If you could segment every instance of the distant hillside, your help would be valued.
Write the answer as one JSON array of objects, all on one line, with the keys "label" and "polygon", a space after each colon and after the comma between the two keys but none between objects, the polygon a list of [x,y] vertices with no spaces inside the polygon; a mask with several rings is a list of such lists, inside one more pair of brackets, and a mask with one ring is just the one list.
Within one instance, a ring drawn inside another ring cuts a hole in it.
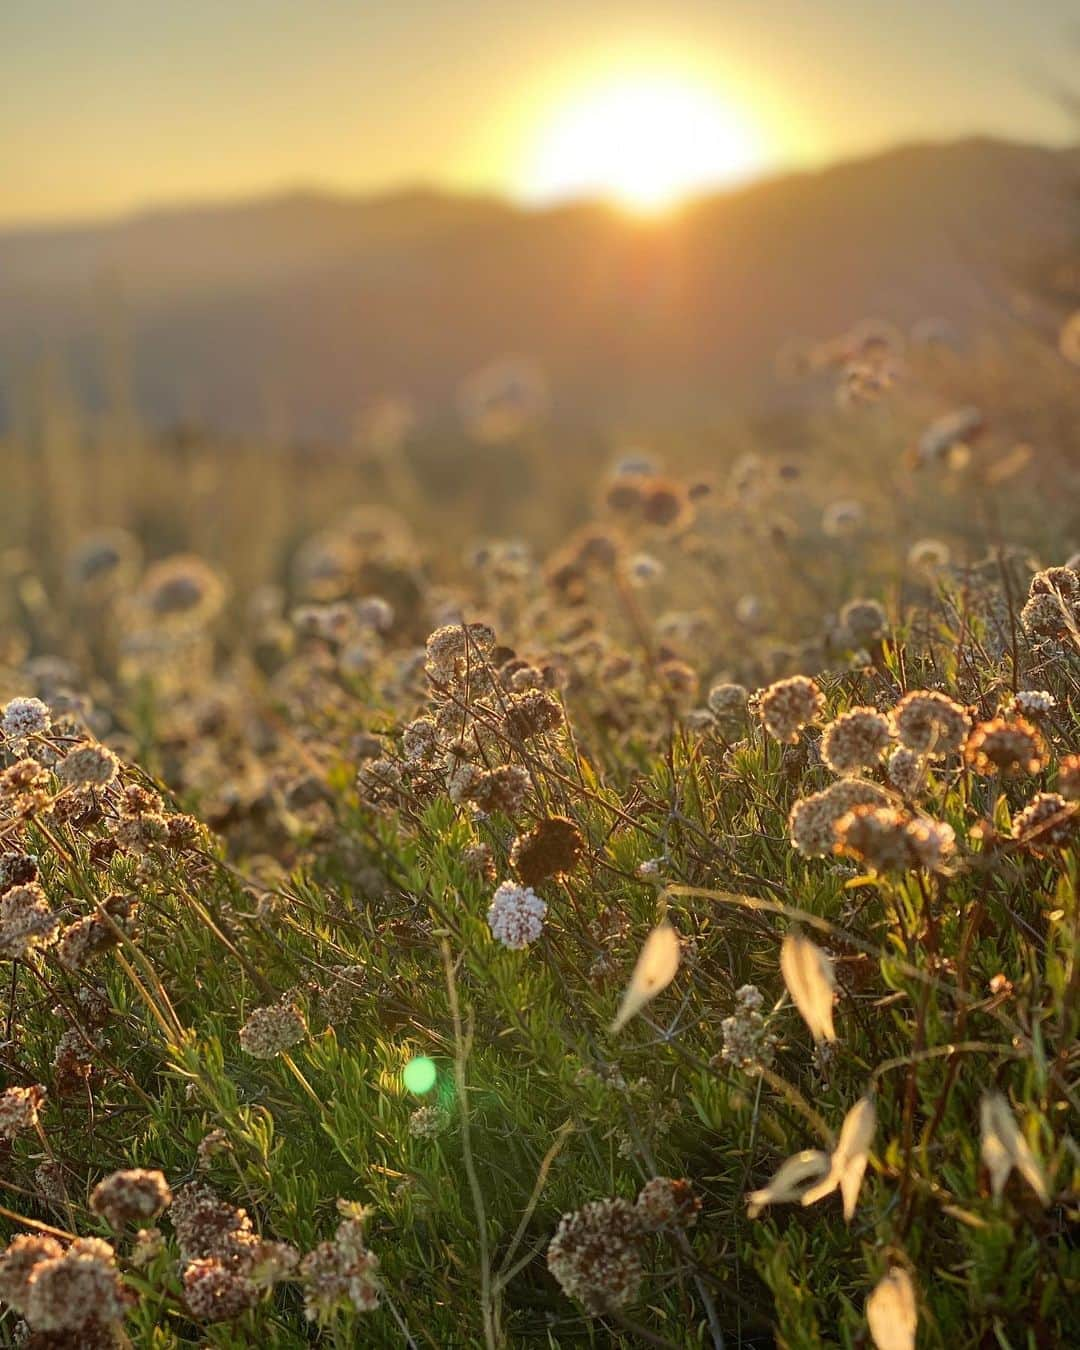
[{"label": "distant hillside", "polygon": [[528,355],[547,371],[557,410],[569,416],[713,409],[768,378],[776,348],[790,336],[828,336],[869,315],[905,325],[927,315],[943,316],[963,331],[1001,321],[1018,276],[1080,236],[1080,153],[973,140],[949,145],[910,147],[814,173],[792,174],[698,202],[673,219],[646,226],[592,204],[531,213],[496,200],[417,192],[364,201],[301,194],[241,205],[157,211],[102,226],[0,233],[0,405],[11,414],[41,361],[64,370],[80,401],[93,409],[116,379],[133,385],[141,411],[160,425],[184,421],[257,434],[272,421],[300,434],[341,435],[361,407],[382,393],[407,393],[434,414],[449,410],[461,378],[502,354]]}]

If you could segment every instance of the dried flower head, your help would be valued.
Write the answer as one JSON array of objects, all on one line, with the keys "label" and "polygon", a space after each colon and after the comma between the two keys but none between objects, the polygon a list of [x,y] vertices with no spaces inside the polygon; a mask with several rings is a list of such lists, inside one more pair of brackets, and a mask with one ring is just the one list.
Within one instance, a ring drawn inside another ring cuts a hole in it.
[{"label": "dried flower head", "polygon": [[[519,765],[503,765],[487,771],[468,764],[470,772],[459,776],[465,781],[452,782],[450,798],[454,799],[454,786],[458,788],[458,800],[469,802],[484,814],[499,812],[512,817],[522,809],[530,786],[530,780],[527,771]],[[459,765],[459,771],[465,766]]]},{"label": "dried flower head", "polygon": [[334,1241],[321,1243],[302,1260],[298,1271],[304,1288],[305,1312],[309,1320],[325,1323],[339,1310],[350,1308],[357,1311],[370,1311],[379,1305],[381,1288],[378,1278],[378,1259],[365,1245],[361,1218],[347,1218],[338,1226]]},{"label": "dried flower head", "polygon": [[548,906],[530,887],[518,885],[510,881],[504,881],[496,890],[488,910],[487,919],[493,937],[504,946],[516,950],[523,949],[540,938]]},{"label": "dried flower head", "polygon": [[891,752],[886,765],[886,776],[890,785],[905,798],[912,799],[919,795],[925,784],[926,778],[926,764],[922,757],[905,746],[898,746]]},{"label": "dried flower head", "polygon": [[50,946],[56,941],[60,925],[60,919],[50,906],[44,892],[38,884],[32,883],[11,888],[0,899],[0,955],[9,958],[25,959],[35,950]]},{"label": "dried flower head", "polygon": [[792,844],[804,857],[813,858],[831,856],[836,842],[835,828],[838,821],[857,806],[883,806],[888,804],[887,794],[874,783],[848,777],[834,783],[822,791],[795,802],[789,816],[789,831]]},{"label": "dried flower head", "polygon": [[119,1229],[129,1223],[145,1223],[158,1217],[171,1203],[172,1195],[163,1173],[159,1170],[137,1168],[114,1172],[96,1185],[90,1196],[90,1208],[93,1213],[105,1218],[112,1228]]},{"label": "dried flower head", "polygon": [[745,1071],[752,1073],[771,1063],[775,1052],[776,1038],[771,1032],[761,1011],[764,1001],[763,996],[755,985],[743,985],[737,990],[735,1011],[721,1022],[721,1030],[723,1041],[720,1059]]},{"label": "dried flower head", "polygon": [[260,1294],[258,1287],[245,1271],[225,1264],[220,1259],[211,1257],[193,1260],[185,1266],[182,1276],[185,1303],[190,1314],[197,1321],[214,1323],[234,1320],[258,1301]]},{"label": "dried flower head", "polygon": [[1035,795],[1031,800],[1013,819],[1013,836],[1036,853],[1068,845],[1076,834],[1076,818],[1075,809],[1061,794],[1043,792]]},{"label": "dried flower head", "polygon": [[841,715],[826,727],[821,744],[821,756],[828,767],[838,775],[853,774],[876,765],[891,741],[891,728],[888,719],[874,709],[867,707],[857,707]]},{"label": "dried flower head", "polygon": [[1070,755],[1060,761],[1058,772],[1058,787],[1064,799],[1072,803],[1080,799],[1080,755]]},{"label": "dried flower head", "polygon": [[27,1087],[13,1086],[6,1089],[0,1096],[0,1138],[11,1139],[21,1132],[35,1127],[46,1099],[46,1090],[41,1084]]},{"label": "dried flower head", "polygon": [[903,746],[922,756],[932,759],[943,759],[961,749],[971,726],[971,718],[968,710],[947,696],[937,691],[913,691],[900,700],[891,714],[896,735]]},{"label": "dried flower head", "polygon": [[35,697],[18,697],[9,701],[0,712],[0,731],[6,739],[19,746],[30,738],[47,732],[51,725],[51,715],[48,706],[41,700]]},{"label": "dried flower head", "polygon": [[689,1227],[695,1224],[702,1205],[689,1180],[654,1177],[643,1186],[637,1198],[635,1206],[642,1229],[646,1231],[656,1231],[671,1227]]},{"label": "dried flower head", "polygon": [[606,1308],[624,1308],[637,1298],[644,1272],[640,1252],[641,1220],[636,1208],[623,1198],[592,1201],[577,1211],[563,1216],[547,1250],[547,1266],[565,1294],[580,1303],[591,1313],[602,1314]]},{"label": "dried flower head", "polygon": [[707,706],[723,730],[738,726],[747,718],[748,691],[744,686],[736,683],[718,683],[711,688],[707,696]]},{"label": "dried flower head", "polygon": [[517,741],[524,741],[557,729],[563,724],[564,716],[561,704],[555,696],[545,691],[537,690],[528,690],[520,694],[512,694],[504,711],[503,724],[508,735]]},{"label": "dried flower head", "polygon": [[758,714],[768,734],[778,741],[796,745],[801,730],[818,717],[824,708],[824,696],[813,679],[798,675],[773,683],[761,694],[758,701]]},{"label": "dried flower head", "polygon": [[57,776],[70,785],[104,787],[115,779],[119,767],[116,755],[106,747],[98,744],[89,744],[74,748],[56,768]]},{"label": "dried flower head", "polygon": [[85,1328],[118,1322],[123,1318],[133,1298],[124,1287],[115,1263],[115,1253],[109,1244],[94,1238],[76,1238],[63,1253],[40,1261],[33,1267],[28,1280],[24,1311],[28,1322],[38,1332],[80,1332]]},{"label": "dried flower head", "polygon": [[1034,775],[1041,771],[1045,757],[1045,746],[1038,730],[1024,718],[1016,717],[1010,719],[998,718],[978,724],[972,731],[965,746],[965,761],[974,772],[983,776],[1001,775],[1006,776]]},{"label": "dried flower head", "polygon": [[245,1052],[258,1059],[270,1059],[285,1051],[305,1038],[307,1031],[306,1019],[298,1007],[289,1003],[254,1009],[239,1033],[240,1046]]},{"label": "dried flower head", "polygon": [[580,830],[572,820],[559,816],[543,818],[525,834],[518,836],[511,847],[510,862],[525,886],[534,887],[551,877],[563,875],[571,872],[580,860],[584,847],[584,841]]},{"label": "dried flower head", "polygon": [[954,845],[953,831],[948,825],[921,817],[912,817],[908,812],[889,807],[859,806],[836,823],[835,853],[852,857],[878,873],[903,872],[919,867],[936,868],[952,853]]},{"label": "dried flower head", "polygon": [[856,647],[866,647],[881,639],[888,629],[888,618],[883,606],[878,601],[871,599],[854,599],[843,606],[839,616],[841,630],[845,635],[850,645]]}]

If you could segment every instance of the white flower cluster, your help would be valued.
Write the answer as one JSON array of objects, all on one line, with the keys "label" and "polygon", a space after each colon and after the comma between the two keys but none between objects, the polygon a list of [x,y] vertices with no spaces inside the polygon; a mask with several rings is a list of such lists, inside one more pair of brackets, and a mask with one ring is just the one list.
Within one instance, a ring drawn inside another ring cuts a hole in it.
[{"label": "white flower cluster", "polygon": [[495,891],[487,915],[488,923],[494,938],[508,948],[517,950],[525,948],[541,936],[548,905],[529,887],[523,887],[506,880]]}]

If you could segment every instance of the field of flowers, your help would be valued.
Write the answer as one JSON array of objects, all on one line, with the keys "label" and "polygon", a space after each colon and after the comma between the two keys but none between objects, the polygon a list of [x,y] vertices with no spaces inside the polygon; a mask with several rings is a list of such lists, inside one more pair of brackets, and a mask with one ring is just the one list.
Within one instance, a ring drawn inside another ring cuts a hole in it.
[{"label": "field of flowers", "polygon": [[1071,342],[961,351],[867,325],[817,353],[800,411],[699,435],[572,450],[552,427],[506,414],[495,437],[439,455],[405,425],[334,460],[182,442],[149,444],[119,424],[79,442],[71,427],[44,420],[6,441],[0,584],[0,1339],[26,1346],[700,1346],[1033,1348],[1076,1345],[1080,1278],[1080,903],[1080,360]]}]

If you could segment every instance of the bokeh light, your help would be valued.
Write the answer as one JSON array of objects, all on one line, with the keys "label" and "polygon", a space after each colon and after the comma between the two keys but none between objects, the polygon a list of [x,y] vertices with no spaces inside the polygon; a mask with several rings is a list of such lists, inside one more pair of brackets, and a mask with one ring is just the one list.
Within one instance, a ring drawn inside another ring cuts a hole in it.
[{"label": "bokeh light", "polygon": [[403,1069],[402,1078],[407,1090],[417,1096],[424,1095],[434,1087],[437,1079],[437,1068],[433,1060],[425,1056],[412,1058]]}]

